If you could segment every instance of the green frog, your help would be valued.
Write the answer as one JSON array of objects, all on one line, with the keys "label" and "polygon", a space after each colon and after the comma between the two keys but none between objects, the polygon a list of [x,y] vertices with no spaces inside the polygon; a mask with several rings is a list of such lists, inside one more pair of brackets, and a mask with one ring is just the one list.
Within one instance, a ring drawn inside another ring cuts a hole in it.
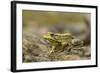
[{"label": "green frog", "polygon": [[55,33],[49,32],[42,37],[49,42],[51,46],[51,50],[50,53],[53,52],[59,52],[64,51],[64,48],[71,45],[72,38],[73,39],[75,38],[69,33]]}]

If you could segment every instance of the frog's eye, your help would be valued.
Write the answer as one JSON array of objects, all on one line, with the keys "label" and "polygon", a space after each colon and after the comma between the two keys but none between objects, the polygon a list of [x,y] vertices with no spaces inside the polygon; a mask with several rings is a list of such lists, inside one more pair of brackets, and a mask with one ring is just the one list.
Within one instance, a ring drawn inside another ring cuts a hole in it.
[{"label": "frog's eye", "polygon": [[49,35],[54,36],[54,34],[52,33]]},{"label": "frog's eye", "polygon": [[52,32],[48,32],[49,36],[50,35],[54,34]]}]

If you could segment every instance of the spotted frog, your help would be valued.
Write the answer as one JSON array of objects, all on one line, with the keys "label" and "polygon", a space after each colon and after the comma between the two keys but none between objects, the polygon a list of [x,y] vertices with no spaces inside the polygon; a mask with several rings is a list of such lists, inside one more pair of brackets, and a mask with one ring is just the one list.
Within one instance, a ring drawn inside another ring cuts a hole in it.
[{"label": "spotted frog", "polygon": [[55,33],[49,32],[43,36],[44,39],[48,41],[51,46],[51,52],[59,52],[64,51],[65,47],[70,46],[72,41],[74,38],[70,33]]}]

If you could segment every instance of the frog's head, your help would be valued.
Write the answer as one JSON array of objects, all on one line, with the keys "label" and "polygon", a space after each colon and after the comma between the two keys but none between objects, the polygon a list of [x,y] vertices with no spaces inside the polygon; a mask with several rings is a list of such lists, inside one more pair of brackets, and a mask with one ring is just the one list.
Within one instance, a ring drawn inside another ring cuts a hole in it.
[{"label": "frog's head", "polygon": [[49,41],[49,40],[53,40],[54,38],[53,39],[54,33],[50,32],[49,32],[43,36],[43,38]]}]

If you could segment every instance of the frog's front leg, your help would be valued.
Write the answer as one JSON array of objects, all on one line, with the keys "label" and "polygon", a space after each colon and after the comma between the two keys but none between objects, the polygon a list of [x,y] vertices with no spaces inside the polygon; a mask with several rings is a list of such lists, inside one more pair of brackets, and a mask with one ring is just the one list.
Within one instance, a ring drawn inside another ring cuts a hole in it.
[{"label": "frog's front leg", "polygon": [[52,46],[50,51],[50,55],[53,51],[54,53],[55,46]]}]

